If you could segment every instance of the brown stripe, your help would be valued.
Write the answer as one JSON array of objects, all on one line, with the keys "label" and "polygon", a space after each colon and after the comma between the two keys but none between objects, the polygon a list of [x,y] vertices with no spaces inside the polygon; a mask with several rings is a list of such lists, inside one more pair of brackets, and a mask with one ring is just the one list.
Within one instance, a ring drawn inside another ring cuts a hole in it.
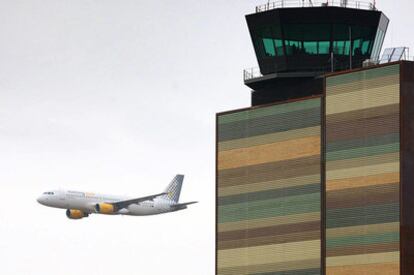
[{"label": "brown stripe", "polygon": [[251,229],[241,230],[222,232],[218,233],[217,238],[218,242],[223,241],[243,239],[250,238],[261,237],[273,235],[278,235],[283,234],[300,232],[316,230],[320,230],[320,221],[311,221],[313,222],[308,222],[282,225]]},{"label": "brown stripe", "polygon": [[352,188],[344,190],[327,192],[326,195],[326,206],[328,209],[343,208],[364,206],[388,203],[395,202],[399,201],[399,183],[391,183],[391,184],[368,186],[370,187],[356,188]]},{"label": "brown stripe", "polygon": [[227,249],[246,247],[259,246],[261,245],[276,244],[305,241],[310,240],[316,240],[320,239],[320,230],[315,230],[313,231],[309,231],[293,233],[285,234],[280,234],[272,236],[266,236],[262,237],[241,239],[240,240],[220,241],[218,243],[218,249],[222,250]]},{"label": "brown stripe", "polygon": [[355,235],[361,235],[380,234],[392,232],[398,232],[400,227],[400,222],[393,222],[391,223],[373,224],[365,225],[351,226],[336,228],[330,228],[326,230],[326,235],[329,239],[345,237]]},{"label": "brown stripe", "polygon": [[346,122],[342,122],[327,124],[327,128],[326,135],[327,142],[350,139],[356,139],[366,137],[367,135],[371,136],[380,135],[399,132],[399,114],[392,114],[390,115],[372,118],[355,120],[351,120]]},{"label": "brown stripe", "polygon": [[399,242],[395,242],[397,243],[384,243],[376,244],[362,245],[347,247],[341,247],[333,249],[331,248],[327,248],[327,256],[330,257],[337,256],[356,255],[360,254],[377,253],[399,251]]},{"label": "brown stripe", "polygon": [[327,115],[326,118],[326,123],[330,125],[335,123],[348,121],[351,120],[355,120],[363,118],[365,119],[368,118],[397,114],[399,113],[399,104],[389,104],[391,105],[387,105],[378,107],[369,108],[360,110],[346,112],[342,113]]},{"label": "brown stripe", "polygon": [[218,179],[219,187],[231,186],[247,184],[293,177],[297,177],[307,175],[316,174],[320,172],[320,155],[315,156],[285,161],[281,161],[257,165],[249,166],[241,168],[229,169],[218,171]]}]

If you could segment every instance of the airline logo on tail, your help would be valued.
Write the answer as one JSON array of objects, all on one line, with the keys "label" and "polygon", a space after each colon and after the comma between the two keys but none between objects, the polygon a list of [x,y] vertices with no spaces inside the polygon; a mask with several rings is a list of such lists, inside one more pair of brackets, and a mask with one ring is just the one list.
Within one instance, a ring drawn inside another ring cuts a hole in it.
[{"label": "airline logo on tail", "polygon": [[163,197],[166,199],[175,202],[176,204],[179,200],[181,190],[183,181],[184,179],[184,175],[180,175],[180,174],[175,176],[168,186],[165,191],[165,193],[168,193]]}]

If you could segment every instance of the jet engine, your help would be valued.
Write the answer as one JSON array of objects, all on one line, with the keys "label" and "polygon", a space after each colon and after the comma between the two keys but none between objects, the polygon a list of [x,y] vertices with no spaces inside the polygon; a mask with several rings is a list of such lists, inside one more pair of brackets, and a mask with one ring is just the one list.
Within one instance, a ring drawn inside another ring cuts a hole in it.
[{"label": "jet engine", "polygon": [[116,212],[115,208],[112,204],[104,203],[100,203],[95,205],[95,210],[97,213],[106,214],[114,214],[112,213]]},{"label": "jet engine", "polygon": [[72,209],[67,209],[66,212],[66,216],[70,219],[79,219],[90,216],[89,215],[89,214],[84,212],[80,210]]}]

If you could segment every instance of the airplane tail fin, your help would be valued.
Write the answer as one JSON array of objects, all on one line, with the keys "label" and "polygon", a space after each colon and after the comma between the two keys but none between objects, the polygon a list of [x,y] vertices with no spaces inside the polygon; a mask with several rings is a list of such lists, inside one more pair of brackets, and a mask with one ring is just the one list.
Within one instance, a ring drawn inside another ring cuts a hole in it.
[{"label": "airplane tail fin", "polygon": [[177,174],[165,190],[164,192],[168,194],[162,196],[162,198],[173,202],[176,203],[178,203],[182,186],[184,175]]}]

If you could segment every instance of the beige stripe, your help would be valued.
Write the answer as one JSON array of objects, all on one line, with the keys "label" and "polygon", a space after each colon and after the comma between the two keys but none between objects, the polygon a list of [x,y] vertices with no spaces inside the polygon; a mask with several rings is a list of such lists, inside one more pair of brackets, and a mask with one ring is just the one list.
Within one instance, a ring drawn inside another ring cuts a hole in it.
[{"label": "beige stripe", "polygon": [[399,261],[400,253],[398,252],[387,252],[383,253],[364,254],[347,256],[329,257],[326,258],[326,267],[341,266],[354,265],[371,264],[382,263],[397,262]]},{"label": "beige stripe", "polygon": [[387,86],[359,91],[350,92],[345,94],[340,94],[326,97],[326,115],[337,113],[346,112],[362,109],[375,107],[397,103],[399,103],[399,84]]},{"label": "beige stripe", "polygon": [[320,136],[311,136],[313,137],[308,137],[296,139],[275,143],[255,146],[253,147],[238,149],[220,152],[218,156],[218,170],[238,168],[245,166],[256,165],[266,163],[312,156],[320,154]]},{"label": "beige stripe", "polygon": [[263,135],[226,141],[220,142],[218,145],[218,150],[223,151],[254,146],[266,144],[279,142],[289,140],[293,138],[300,138],[318,135],[320,135],[321,131],[320,126],[313,126],[315,127],[302,128],[293,130],[274,133]]},{"label": "beige stripe", "polygon": [[384,264],[379,264],[357,265],[347,266],[335,267],[331,267],[327,268],[326,273],[328,275],[396,275],[400,274],[400,267],[399,263],[386,263]]},{"label": "beige stripe", "polygon": [[395,153],[382,154],[380,155],[366,156],[358,158],[343,159],[343,160],[328,161],[326,164],[326,169],[329,170],[333,170],[342,168],[346,167],[350,168],[351,167],[363,166],[367,164],[371,164],[372,165],[382,163],[388,163],[392,162],[399,161],[400,153],[398,152],[393,152]]},{"label": "beige stripe", "polygon": [[279,263],[289,261],[298,261],[319,258],[321,245],[320,240],[314,240],[310,241],[298,242],[263,246],[252,247],[223,250],[218,250],[218,268],[223,268],[237,266],[241,266],[256,265],[272,263]]},{"label": "beige stripe", "polygon": [[377,174],[399,172],[399,168],[400,164],[399,162],[392,162],[390,163],[380,164],[376,165],[357,167],[353,168],[341,169],[334,170],[326,172],[326,176],[327,180],[332,180],[348,178],[362,176],[369,176]]},{"label": "beige stripe", "polygon": [[399,182],[400,178],[400,173],[396,172],[397,173],[388,173],[380,174],[369,176],[356,177],[336,180],[330,180],[326,182],[326,191],[342,190],[343,189],[363,187],[374,185],[386,184]]},{"label": "beige stripe", "polygon": [[395,232],[399,232],[400,227],[400,223],[399,222],[395,222],[393,223],[374,224],[370,225],[352,226],[339,228],[327,229],[326,232],[326,237],[329,238],[335,238],[348,236],[353,235],[364,235],[380,233]]},{"label": "beige stripe", "polygon": [[253,192],[263,191],[270,190],[279,189],[297,186],[321,182],[320,174],[314,174],[312,175],[308,175],[300,177],[290,178],[285,178],[277,180],[272,181],[260,182],[250,184],[238,185],[223,187],[219,187],[218,192],[219,197],[231,195],[242,194]]},{"label": "beige stripe", "polygon": [[348,83],[336,85],[331,85],[327,86],[327,93],[328,95],[344,93],[351,91],[359,90],[377,86],[387,86],[399,83],[399,77],[400,77],[398,73],[395,74],[371,79],[364,79],[360,80],[352,81]]},{"label": "beige stripe", "polygon": [[235,222],[231,222],[218,224],[218,232],[235,231],[233,230],[251,229],[272,226],[290,224],[302,222],[316,221],[320,221],[320,212],[312,212],[310,213],[298,214],[285,216],[273,217],[261,219],[246,220]]},{"label": "beige stripe", "polygon": [[320,258],[302,261],[294,261],[278,263],[273,263],[261,265],[238,266],[227,268],[218,268],[218,275],[244,275],[260,273],[266,273],[287,271],[292,270],[320,268],[320,259]]}]

